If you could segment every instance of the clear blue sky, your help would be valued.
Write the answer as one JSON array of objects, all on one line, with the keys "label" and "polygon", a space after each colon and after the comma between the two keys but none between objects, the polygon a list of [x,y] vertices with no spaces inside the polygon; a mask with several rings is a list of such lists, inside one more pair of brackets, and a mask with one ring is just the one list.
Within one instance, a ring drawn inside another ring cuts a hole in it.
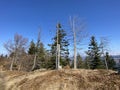
[{"label": "clear blue sky", "polygon": [[[89,35],[95,35],[98,39],[103,36],[109,37],[110,41],[110,47],[112,51],[110,52],[113,54],[120,54],[120,38],[119,40],[120,32],[120,0],[0,0],[0,54],[4,53],[6,52],[3,46],[3,42],[4,43],[10,39],[12,39],[15,33],[16,33],[20,34],[29,39],[29,41],[34,40],[37,38],[37,34],[40,26],[42,30],[41,38],[43,43],[46,44],[50,43],[51,39],[53,36],[55,32],[56,28],[56,24],[59,20],[63,26],[63,28],[67,29],[69,22],[69,16],[77,15],[82,18],[84,18],[87,24],[87,30],[89,33]],[[54,31],[51,34],[50,31]]]}]

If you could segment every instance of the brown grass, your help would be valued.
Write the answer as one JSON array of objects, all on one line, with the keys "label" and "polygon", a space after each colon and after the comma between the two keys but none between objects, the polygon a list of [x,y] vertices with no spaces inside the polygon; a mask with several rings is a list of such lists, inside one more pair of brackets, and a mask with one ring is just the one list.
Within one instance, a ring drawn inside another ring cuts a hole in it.
[{"label": "brown grass", "polygon": [[56,70],[42,71],[38,70],[34,72],[28,72],[30,73],[24,72],[16,72],[18,71],[13,72],[9,72],[9,71],[3,73],[7,75],[4,77],[6,90],[120,90],[120,75],[114,74],[116,72],[109,70],[110,71],[102,70],[87,70],[83,69],[77,70],[67,69],[63,69],[65,70]]}]

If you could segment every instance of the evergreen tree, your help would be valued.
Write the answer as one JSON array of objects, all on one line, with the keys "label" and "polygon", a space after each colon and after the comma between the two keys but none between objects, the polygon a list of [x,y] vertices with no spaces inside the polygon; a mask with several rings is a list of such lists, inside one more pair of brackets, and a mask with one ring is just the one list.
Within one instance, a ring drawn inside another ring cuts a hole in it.
[{"label": "evergreen tree", "polygon": [[34,42],[33,39],[30,43],[30,48],[29,46],[28,54],[33,55],[34,55],[36,51],[36,47]]},{"label": "evergreen tree", "polygon": [[107,51],[105,57],[108,65],[108,69],[114,69],[114,67],[116,64],[116,63],[112,57],[110,56],[108,52]]},{"label": "evergreen tree", "polygon": [[42,68],[46,68],[45,54],[47,53],[45,53],[46,51],[42,42],[41,42],[35,47],[36,49],[36,62],[34,70]]},{"label": "evergreen tree", "polygon": [[40,43],[40,45],[38,49],[38,62],[37,66],[40,68],[45,68],[46,67],[45,64],[45,49],[43,43]]},{"label": "evergreen tree", "polygon": [[83,61],[84,64],[83,65],[85,69],[90,69],[90,60],[89,56],[86,56],[84,62]]},{"label": "evergreen tree", "polygon": [[[56,65],[53,63],[57,62],[55,61],[56,57],[55,59],[56,55],[57,43],[57,33],[58,33],[58,44],[60,44],[60,53],[61,57],[60,55],[60,61],[63,66],[63,62],[66,66],[67,63],[68,64],[69,51],[68,47],[69,43],[68,44],[67,36],[66,32],[62,29],[61,24],[58,24],[57,27],[58,32],[57,31],[55,37],[53,39],[54,42],[51,44],[48,45],[51,46],[51,50],[50,50],[52,55],[51,59],[52,58],[53,65]],[[54,60],[53,61],[53,59],[54,59]],[[66,64],[65,64],[65,63],[66,63]]]},{"label": "evergreen tree", "polygon": [[101,60],[100,57],[101,55],[100,50],[98,46],[97,41],[96,41],[94,36],[92,36],[91,39],[88,49],[88,51],[86,53],[90,59],[90,68],[92,69],[96,69],[103,68],[103,66],[101,65],[103,65]]},{"label": "evergreen tree", "polygon": [[50,60],[48,61],[46,65],[47,69],[55,69],[56,67],[56,60],[55,62],[56,58],[55,56],[51,56]]},{"label": "evergreen tree", "polygon": [[[68,41],[66,36],[67,36],[66,32],[62,29],[61,24],[58,24],[58,29],[57,27],[58,31],[58,44],[60,44],[60,46],[61,56],[65,57],[69,55],[68,45],[69,45]],[[53,39],[54,42],[53,42],[51,50],[53,55],[54,54],[56,53],[57,39],[57,31],[56,34],[54,38]]]},{"label": "evergreen tree", "polygon": [[77,68],[83,68],[83,63],[82,58],[79,53],[77,56]]},{"label": "evergreen tree", "polygon": [[44,57],[45,53],[45,49],[43,43],[40,43],[40,47],[38,49],[38,56],[40,57]]},{"label": "evergreen tree", "polygon": [[[35,59],[36,56],[36,60],[34,65],[34,69],[33,70],[37,69],[44,68],[46,67],[45,58],[45,50],[44,46],[42,42],[41,43],[39,38],[36,44],[35,44],[33,40],[31,41],[30,46],[28,52],[29,55],[33,55],[35,57],[32,59]],[[34,61],[35,60],[33,60],[33,61]]]},{"label": "evergreen tree", "polygon": [[118,72],[119,75],[120,73],[120,64],[119,62],[116,66],[116,68]]}]

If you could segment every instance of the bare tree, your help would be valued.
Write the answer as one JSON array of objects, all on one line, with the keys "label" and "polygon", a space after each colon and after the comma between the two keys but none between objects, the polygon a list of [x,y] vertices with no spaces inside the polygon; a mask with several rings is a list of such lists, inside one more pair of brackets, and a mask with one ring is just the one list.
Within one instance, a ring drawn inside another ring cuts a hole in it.
[{"label": "bare tree", "polygon": [[87,37],[88,34],[85,32],[85,25],[82,20],[79,19],[81,18],[75,17],[70,17],[70,25],[72,33],[73,38],[74,50],[74,69],[78,68],[77,67],[76,63],[77,61],[77,57],[76,59],[77,55],[77,45],[81,45],[80,44],[85,37]]},{"label": "bare tree", "polygon": [[101,49],[101,53],[103,57],[103,58],[105,61],[106,69],[108,70],[109,69],[108,66],[105,56],[105,54],[108,50],[108,47],[109,41],[107,37],[101,37],[100,47]]},{"label": "bare tree", "polygon": [[11,56],[12,54],[12,59],[11,57],[12,61],[10,67],[11,72],[13,68],[13,64],[16,63],[17,63],[17,62],[23,54],[23,52],[24,54],[26,49],[26,45],[28,41],[28,39],[26,38],[22,38],[24,37],[18,34],[15,34],[14,36],[14,40],[12,41],[13,40],[9,40],[6,44],[5,42],[4,46],[9,53]]},{"label": "bare tree", "polygon": [[40,32],[39,30],[38,37],[36,46],[36,50],[34,58],[34,62],[32,68],[32,70],[34,70],[36,65],[37,58],[38,54],[38,50],[40,43]]}]

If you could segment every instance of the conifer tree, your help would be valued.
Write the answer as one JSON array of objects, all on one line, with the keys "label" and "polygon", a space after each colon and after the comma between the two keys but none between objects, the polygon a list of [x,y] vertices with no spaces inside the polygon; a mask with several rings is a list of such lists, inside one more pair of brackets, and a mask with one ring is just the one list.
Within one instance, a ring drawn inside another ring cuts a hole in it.
[{"label": "conifer tree", "polygon": [[90,69],[90,60],[89,56],[86,56],[84,61],[83,64],[85,69]]},{"label": "conifer tree", "polygon": [[93,69],[99,69],[104,67],[101,65],[103,65],[101,59],[100,60],[101,55],[100,50],[98,46],[97,41],[96,41],[94,36],[92,36],[90,42],[88,49],[88,51],[86,53],[90,59],[90,68]]},{"label": "conifer tree", "polygon": [[83,68],[83,63],[82,58],[79,53],[77,56],[77,68]]},{"label": "conifer tree", "polygon": [[[61,51],[61,56],[65,57],[65,56],[68,56],[69,55],[69,52],[68,52],[69,50],[68,50],[68,45],[69,45],[68,40],[67,40],[67,34],[66,34],[65,30],[62,29],[61,24],[58,24],[58,44],[60,44],[60,48],[61,50],[60,51]],[[51,47],[52,54],[55,54],[56,53],[56,46],[57,46],[57,34],[55,35],[55,37],[53,38],[53,41],[54,41],[53,44],[51,46],[53,46]],[[57,33],[57,32],[56,33]]]},{"label": "conifer tree", "polygon": [[114,69],[114,67],[116,64],[114,60],[109,54],[107,51],[105,57],[108,65],[108,69]]},{"label": "conifer tree", "polygon": [[[60,45],[60,60],[61,60],[61,63],[64,63],[65,64],[65,63],[68,64],[68,63],[65,62],[68,62],[68,57],[69,57],[69,49],[68,48],[69,43],[67,39],[67,34],[66,34],[65,30],[63,30],[60,23],[57,24],[57,29],[58,29],[58,43]],[[57,34],[55,35],[55,37],[53,38],[53,43],[52,44],[49,44],[50,47],[51,47],[50,53],[51,52],[52,55],[52,60],[51,61],[53,62],[51,64],[55,65],[56,49],[57,49]],[[57,32],[56,32],[57,33]],[[53,60],[54,59],[54,60]]]},{"label": "conifer tree", "polygon": [[43,43],[41,42],[39,47],[38,50],[38,65],[37,63],[38,68],[45,68],[46,67],[45,64],[45,49]]},{"label": "conifer tree", "polygon": [[[39,69],[43,66],[40,65],[42,64],[41,59],[41,57],[44,57],[42,56],[43,54],[42,55],[43,51],[44,48],[42,42],[40,40],[40,31],[38,34],[37,44],[36,42],[35,47],[35,53],[33,63],[32,70]],[[34,45],[33,44],[33,46],[34,46]],[[34,51],[34,50],[33,49],[33,51]]]},{"label": "conifer tree", "polygon": [[33,55],[34,55],[36,51],[36,47],[34,42],[33,39],[30,43],[30,48],[29,46],[28,54]]}]

